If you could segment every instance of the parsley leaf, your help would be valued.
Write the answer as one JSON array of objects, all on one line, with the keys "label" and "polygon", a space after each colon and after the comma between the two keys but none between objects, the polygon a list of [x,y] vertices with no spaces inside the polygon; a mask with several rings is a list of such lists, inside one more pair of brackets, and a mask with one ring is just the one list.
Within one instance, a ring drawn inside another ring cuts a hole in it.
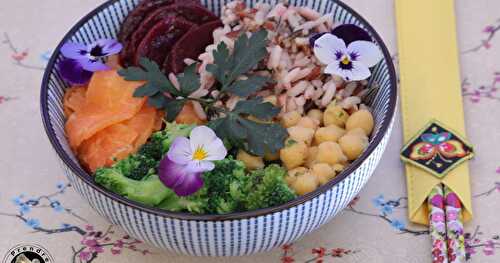
[{"label": "parsley leaf", "polygon": [[226,89],[229,92],[240,97],[246,97],[260,90],[266,83],[270,82],[270,78],[262,76],[255,75],[253,76],[248,77],[248,79],[240,80],[236,81]]},{"label": "parsley leaf", "polygon": [[187,100],[183,99],[178,100],[176,99],[166,99],[166,100],[163,105],[164,110],[165,110],[166,119],[169,123],[175,120],[178,114],[179,114]]},{"label": "parsley leaf", "polygon": [[[269,120],[276,116],[281,110],[268,102],[263,103],[262,98],[258,97],[253,99],[239,101],[236,105],[233,111],[227,113],[226,116],[215,120],[211,122],[210,127],[215,130],[219,137],[228,141],[233,145],[238,145],[245,148],[249,152],[254,155],[263,156],[266,152],[275,153],[284,146],[284,142],[288,134],[286,129],[279,124],[262,122],[262,120]],[[259,120],[256,121],[249,119],[248,116],[252,116]]]},{"label": "parsley leaf", "polygon": [[245,80],[237,80],[237,78],[254,68],[267,54],[267,31],[263,29],[252,34],[249,39],[246,34],[241,34],[235,42],[233,54],[231,54],[226,44],[222,41],[213,52],[214,64],[210,64],[206,66],[207,71],[213,74],[213,75],[222,86],[221,91],[228,92],[241,97],[245,97],[261,89],[270,79],[260,76],[250,76]]},{"label": "parsley leaf", "polygon": [[166,103],[168,98],[161,93],[157,93],[157,94],[150,96],[149,96],[148,100],[148,104],[158,109],[163,109]]},{"label": "parsley leaf", "polygon": [[227,72],[231,69],[230,52],[226,44],[222,41],[217,47],[217,49],[213,51],[214,64],[208,64],[205,69],[212,74],[216,78],[218,82],[222,83],[226,83],[226,76]]},{"label": "parsley leaf", "polygon": [[253,33],[249,39],[246,34],[241,34],[239,38],[235,42],[232,62],[233,66],[231,71],[226,82],[230,82],[234,81],[237,77],[249,71],[259,63],[267,54],[267,38],[268,32],[264,29],[257,32]]},{"label": "parsley leaf", "polygon": [[197,65],[198,64],[194,63],[187,67],[186,67],[185,71],[181,74],[177,76],[178,81],[180,85],[182,95],[186,97],[188,96],[195,91],[200,88],[200,78],[198,74],[196,73]]},{"label": "parsley leaf", "polygon": [[263,156],[267,152],[274,154],[279,150],[284,147],[284,140],[288,137],[288,133],[286,129],[279,124],[271,123],[260,123],[256,122],[246,119],[241,119],[240,122],[248,131],[248,135],[247,140],[248,143],[247,150],[251,153],[258,156]]},{"label": "parsley leaf", "polygon": [[167,92],[175,96],[181,95],[164,74],[156,63],[146,58],[140,58],[140,67],[131,67],[124,69],[119,70],[118,73],[121,76],[126,80],[133,81],[146,81],[146,83],[138,88],[133,95],[136,97],[152,96],[162,92]]},{"label": "parsley leaf", "polygon": [[[146,81],[146,83],[136,89],[133,95],[135,97],[148,97],[148,104],[154,107],[165,111],[167,121],[173,121],[175,119],[182,109],[187,100],[186,98],[200,87],[200,77],[196,72],[197,64],[195,63],[187,67],[182,74],[177,75],[180,87],[179,91],[175,87],[164,74],[156,63],[146,58],[140,58],[140,67],[130,67],[118,71],[118,74],[126,80],[133,81]],[[169,93],[173,98],[168,97],[163,93]]]},{"label": "parsley leaf", "polygon": [[262,103],[262,97],[258,97],[253,99],[245,100],[238,101],[233,110],[234,113],[241,114],[241,113],[246,114],[253,116],[258,119],[265,120],[269,120],[276,116],[280,112],[280,108],[275,107],[275,106],[268,102]]}]

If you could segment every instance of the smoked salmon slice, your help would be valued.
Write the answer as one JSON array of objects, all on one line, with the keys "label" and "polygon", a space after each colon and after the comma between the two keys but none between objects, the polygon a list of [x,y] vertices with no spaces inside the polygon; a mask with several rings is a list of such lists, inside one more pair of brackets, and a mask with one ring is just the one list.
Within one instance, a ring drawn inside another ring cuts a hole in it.
[{"label": "smoked salmon slice", "polygon": [[90,138],[84,141],[79,148],[78,153],[79,159],[85,167],[93,173],[98,168],[111,166],[114,162],[125,158],[135,150],[133,144],[140,134],[131,127],[120,123],[108,127],[100,131]]},{"label": "smoked salmon slice", "polygon": [[86,91],[87,87],[85,86],[77,86],[70,88],[66,91],[63,99],[64,111],[66,117],[68,118],[73,112],[78,111],[82,107],[85,102]]},{"label": "smoked salmon slice", "polygon": [[73,150],[77,150],[81,143],[107,127],[130,119],[136,115],[141,109],[145,102],[146,98],[139,98],[133,97],[134,90],[143,84],[143,82],[133,81],[126,81],[113,70],[109,71],[99,71],[94,73],[87,90],[85,97],[85,103],[67,119],[65,130],[69,143]]},{"label": "smoked salmon slice", "polygon": [[100,131],[87,140],[82,143],[79,148],[78,153],[79,158],[87,169],[94,173],[97,168],[111,166],[114,162],[122,159],[135,152],[146,142],[153,132],[158,130],[156,128],[158,116],[156,109],[144,104],[141,110],[131,119],[111,126]]},{"label": "smoked salmon slice", "polygon": [[133,118],[129,120],[124,122],[125,125],[137,132],[138,135],[133,144],[134,153],[144,144],[155,130],[157,119],[157,110],[151,107],[146,104],[145,103],[141,110]]}]

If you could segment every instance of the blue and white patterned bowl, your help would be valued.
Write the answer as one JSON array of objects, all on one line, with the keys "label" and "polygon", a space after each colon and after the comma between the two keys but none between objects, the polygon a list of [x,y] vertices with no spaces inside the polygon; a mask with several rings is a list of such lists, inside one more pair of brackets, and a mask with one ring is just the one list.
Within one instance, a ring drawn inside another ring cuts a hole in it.
[{"label": "blue and white patterned bowl", "polygon": [[[111,0],[102,5],[80,20],[63,39],[56,49],[46,69],[41,88],[41,109],[44,126],[53,147],[60,158],[65,173],[74,187],[98,213],[114,224],[120,226],[131,235],[158,247],[188,255],[227,256],[246,255],[271,249],[293,241],[312,231],[329,221],[353,199],[371,176],[381,157],[391,132],[397,98],[395,71],[388,51],[381,38],[369,24],[358,14],[342,2],[329,0],[291,0],[290,4],[298,6],[308,6],[322,13],[333,13],[335,21],[342,23],[354,23],[366,29],[383,51],[385,59],[375,67],[370,83],[377,83],[378,87],[370,95],[367,102],[372,107],[375,119],[375,126],[372,138],[368,149],[344,171],[330,182],[313,192],[280,206],[246,212],[223,215],[195,215],[184,213],[176,213],[145,207],[106,190],[95,183],[90,175],[82,169],[69,147],[64,132],[65,120],[62,107],[63,92],[69,86],[62,79],[55,65],[62,58],[59,51],[63,43],[70,41],[89,43],[101,38],[116,38],[120,25],[129,11],[138,4],[139,0]],[[228,1],[202,0],[203,4],[217,14]],[[258,1],[248,0],[246,4],[253,5]],[[278,0],[266,0],[272,4],[277,4]]]}]

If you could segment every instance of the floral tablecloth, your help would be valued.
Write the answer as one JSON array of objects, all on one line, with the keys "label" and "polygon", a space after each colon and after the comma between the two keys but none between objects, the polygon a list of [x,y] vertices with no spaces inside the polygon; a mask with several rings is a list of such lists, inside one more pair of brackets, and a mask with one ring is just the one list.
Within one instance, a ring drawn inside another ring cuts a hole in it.
[{"label": "floral tablecloth", "polygon": [[[45,64],[55,46],[72,24],[104,0],[47,0],[43,1],[20,0],[16,1],[2,1],[0,15],[0,144],[0,258],[12,247],[20,243],[37,243],[48,249],[57,262],[302,262],[430,262],[430,240],[427,228],[407,223],[405,183],[403,168],[398,156],[402,143],[400,120],[396,125],[387,150],[375,174],[359,196],[342,213],[329,223],[295,243],[284,246],[268,253],[247,257],[225,259],[217,258],[199,258],[176,255],[156,249],[126,236],[121,229],[110,225],[96,214],[76,193],[63,174],[43,130],[39,112],[39,86]],[[500,2],[496,0],[456,0],[456,8],[462,69],[462,86],[468,135],[476,150],[476,158],[470,162],[475,219],[466,225],[466,241],[468,257],[471,262],[500,262],[500,224],[498,212],[500,208],[500,142],[498,117],[500,113],[500,25]],[[394,2],[390,0],[345,0],[369,20],[385,40],[397,64],[396,28],[394,18]]]}]

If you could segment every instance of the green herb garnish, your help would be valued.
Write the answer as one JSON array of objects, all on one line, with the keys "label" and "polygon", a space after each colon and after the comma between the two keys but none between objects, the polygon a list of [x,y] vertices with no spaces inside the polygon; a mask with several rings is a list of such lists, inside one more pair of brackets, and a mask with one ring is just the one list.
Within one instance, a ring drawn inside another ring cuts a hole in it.
[{"label": "green herb garnish", "polygon": [[207,71],[213,74],[217,80],[222,86],[221,91],[226,91],[241,97],[245,97],[262,89],[267,82],[271,82],[269,78],[257,75],[251,76],[244,80],[237,80],[237,78],[254,68],[267,54],[266,46],[267,44],[267,30],[261,30],[252,34],[249,39],[244,33],[235,41],[234,50],[231,55],[225,43],[221,42],[213,53],[214,59],[214,64],[207,65]]},{"label": "green herb garnish", "polygon": [[[118,73],[127,80],[134,81],[145,81],[147,82],[136,90],[133,95],[135,97],[148,97],[148,103],[155,108],[165,110],[167,121],[173,121],[177,116],[188,99],[188,96],[200,87],[200,79],[196,72],[196,64],[192,64],[185,69],[184,73],[177,75],[180,86],[180,90],[177,90],[175,87],[164,74],[156,63],[146,58],[141,58],[140,63],[141,67],[131,67],[118,71]],[[172,98],[165,96],[165,92],[170,94]]]},{"label": "green herb garnish", "polygon": [[267,152],[274,153],[284,147],[284,141],[288,135],[287,131],[279,124],[264,122],[272,119],[280,112],[279,108],[274,107],[270,102],[262,102],[262,98],[258,97],[257,98],[244,101],[239,101],[236,105],[233,111],[227,113],[225,117],[216,119],[210,122],[209,126],[216,131],[217,135],[227,140],[232,144],[245,149],[252,154],[262,156]]},{"label": "green herb garnish", "polygon": [[267,54],[266,46],[267,42],[267,30],[262,30],[252,34],[249,39],[244,33],[235,41],[234,51],[231,53],[224,42],[221,42],[213,53],[215,63],[207,65],[207,71],[213,74],[218,83],[216,87],[221,93],[216,99],[208,98],[190,98],[189,96],[200,87],[200,79],[196,71],[196,64],[189,65],[182,74],[177,75],[180,88],[178,91],[160,69],[156,63],[145,58],[140,59],[140,67],[131,67],[118,71],[126,80],[137,81],[146,81],[146,83],[137,89],[133,96],[140,97],[148,97],[148,104],[165,111],[167,121],[173,121],[182,109],[185,103],[191,100],[199,102],[203,106],[209,117],[209,125],[217,134],[220,138],[228,142],[235,147],[242,148],[255,155],[262,156],[266,153],[275,153],[284,146],[284,141],[288,135],[286,129],[280,125],[270,122],[281,110],[268,102],[264,102],[260,97],[239,101],[232,111],[222,107],[215,106],[215,102],[225,96],[234,95],[241,97],[247,97],[262,89],[265,85],[271,81],[268,77],[246,74],[258,65]]}]

